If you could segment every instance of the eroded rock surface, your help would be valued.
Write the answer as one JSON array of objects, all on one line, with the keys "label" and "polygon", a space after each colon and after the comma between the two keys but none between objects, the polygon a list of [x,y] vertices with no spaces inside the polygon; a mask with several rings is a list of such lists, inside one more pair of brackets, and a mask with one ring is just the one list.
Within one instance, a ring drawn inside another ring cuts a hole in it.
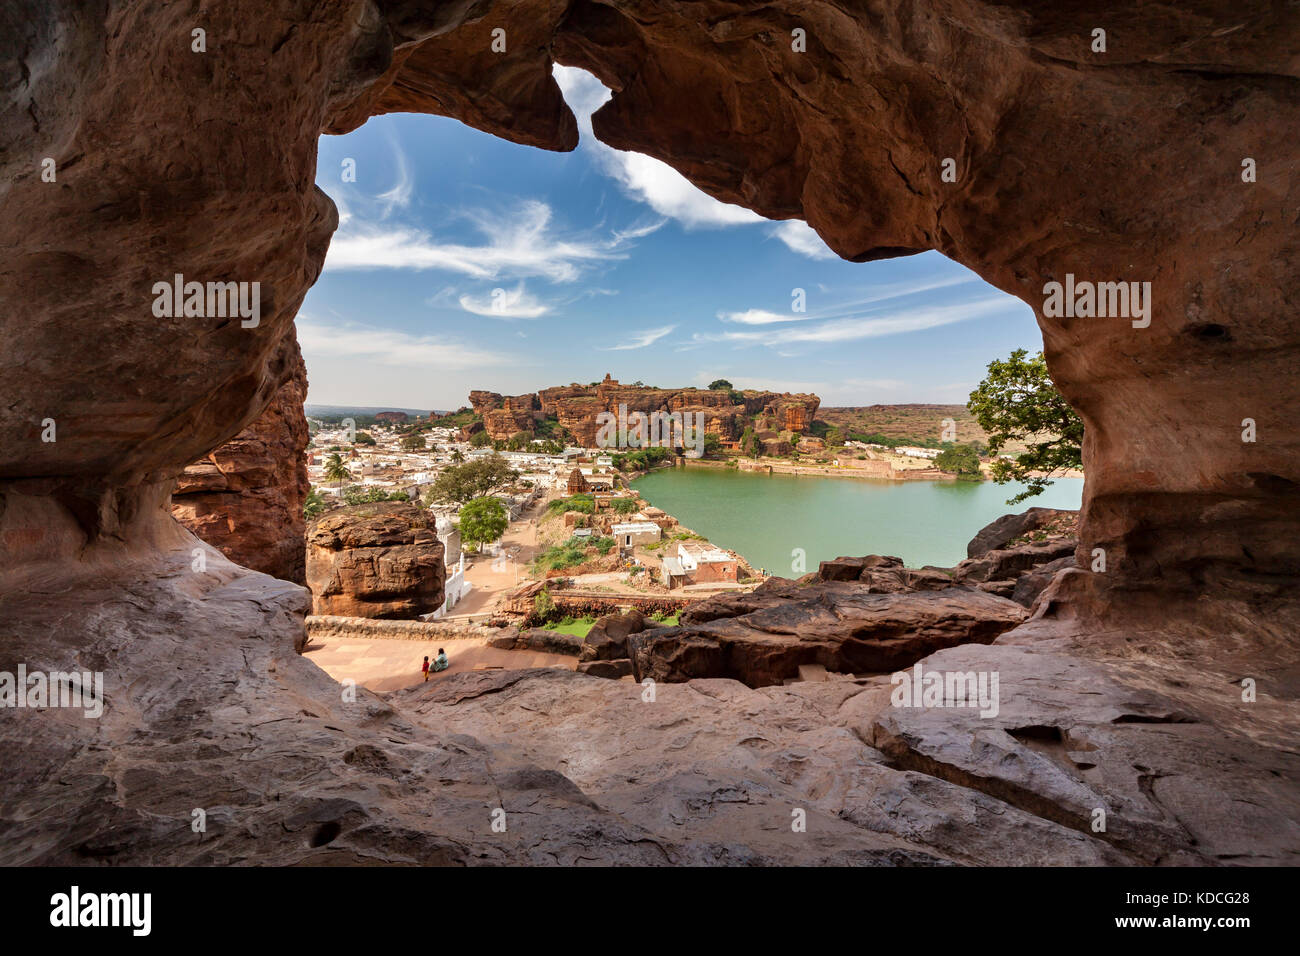
[{"label": "eroded rock surface", "polygon": [[313,614],[348,617],[409,619],[437,610],[444,598],[445,569],[442,543],[437,538],[432,515],[414,503],[388,502],[353,506],[333,511],[316,520],[307,532],[307,583],[313,594]]},{"label": "eroded rock surface", "polygon": [[988,643],[1028,617],[1025,609],[1003,598],[962,588],[886,594],[874,593],[858,582],[799,583],[772,577],[751,593],[719,596],[689,607],[681,616],[679,627],[654,629],[628,635],[627,642],[638,680],[677,681],[708,677],[730,677],[757,688],[797,677],[799,665],[818,664],[830,671],[852,674],[876,673],[905,667],[937,649],[967,642]]},{"label": "eroded rock surface", "polygon": [[289,379],[263,414],[236,437],[183,470],[172,495],[172,514],[186,527],[240,565],[300,584],[305,584],[305,521],[303,509],[310,486],[304,455],[310,433],[304,411],[307,384],[305,367],[299,354]]}]

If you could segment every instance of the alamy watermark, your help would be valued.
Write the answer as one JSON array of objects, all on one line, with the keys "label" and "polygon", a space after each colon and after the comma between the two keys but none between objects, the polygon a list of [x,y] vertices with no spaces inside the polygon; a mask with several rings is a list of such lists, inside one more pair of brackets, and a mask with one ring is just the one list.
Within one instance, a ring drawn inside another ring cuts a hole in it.
[{"label": "alamy watermark", "polygon": [[618,448],[683,447],[685,457],[698,458],[704,454],[705,412],[672,412],[656,411],[649,414],[635,410],[629,414],[626,403],[619,403],[618,412],[601,411],[597,416],[598,431],[596,439],[597,447],[605,449]]},{"label": "alamy watermark", "polygon": [[242,328],[256,328],[260,323],[260,282],[211,282],[185,281],[183,274],[176,272],[172,282],[161,281],[154,284],[151,291],[155,297],[152,309],[154,317],[165,318],[187,317],[212,318],[240,317]]},{"label": "alamy watermark", "polygon": [[1000,709],[999,674],[995,671],[924,671],[919,660],[910,671],[895,672],[891,677],[892,692],[890,698],[893,707],[939,708],[978,708],[982,718],[996,717]]},{"label": "alamy watermark", "polygon": [[103,672],[57,672],[28,671],[25,664],[20,663],[16,673],[0,670],[0,707],[41,709],[52,708],[82,709],[87,719],[99,718],[103,712]]},{"label": "alamy watermark", "polygon": [[1043,315],[1048,318],[1070,317],[1131,318],[1133,328],[1148,328],[1151,322],[1151,282],[1096,282],[1076,279],[1072,273],[1067,273],[1064,283],[1050,281],[1043,286],[1044,297]]}]

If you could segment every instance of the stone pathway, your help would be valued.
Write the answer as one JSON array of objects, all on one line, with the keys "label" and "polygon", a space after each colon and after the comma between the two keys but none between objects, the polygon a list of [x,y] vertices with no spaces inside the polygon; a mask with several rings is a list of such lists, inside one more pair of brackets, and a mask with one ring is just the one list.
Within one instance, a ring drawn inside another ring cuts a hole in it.
[{"label": "stone pathway", "polygon": [[304,656],[319,666],[336,680],[351,679],[370,690],[378,692],[396,690],[422,684],[421,663],[426,654],[432,662],[440,647],[445,649],[450,661],[449,669],[430,676],[430,682],[458,673],[479,670],[510,670],[545,667],[573,670],[578,660],[570,656],[530,651],[501,650],[487,646],[486,640],[477,638],[443,639],[433,642],[403,640],[315,638],[305,651]]}]

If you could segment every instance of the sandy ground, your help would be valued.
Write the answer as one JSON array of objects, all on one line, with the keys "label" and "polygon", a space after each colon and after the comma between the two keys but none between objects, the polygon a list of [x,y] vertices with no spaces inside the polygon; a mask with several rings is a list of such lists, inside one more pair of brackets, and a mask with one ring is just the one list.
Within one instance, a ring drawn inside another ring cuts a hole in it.
[{"label": "sandy ground", "polygon": [[430,682],[453,674],[476,670],[551,667],[573,670],[578,660],[570,656],[529,651],[502,650],[489,647],[482,638],[442,639],[432,642],[401,640],[316,638],[303,653],[336,680],[350,679],[373,691],[390,691],[422,683],[421,663],[426,654],[432,662],[440,646],[446,650],[450,663],[447,670],[430,676]]},{"label": "sandy ground", "polygon": [[501,540],[502,555],[499,559],[488,555],[466,556],[467,563],[473,562],[466,572],[466,578],[472,586],[470,593],[457,604],[447,616],[451,617],[488,612],[503,594],[529,579],[527,566],[541,549],[538,538],[537,522],[546,505],[544,501],[535,506],[518,521],[512,523]]}]

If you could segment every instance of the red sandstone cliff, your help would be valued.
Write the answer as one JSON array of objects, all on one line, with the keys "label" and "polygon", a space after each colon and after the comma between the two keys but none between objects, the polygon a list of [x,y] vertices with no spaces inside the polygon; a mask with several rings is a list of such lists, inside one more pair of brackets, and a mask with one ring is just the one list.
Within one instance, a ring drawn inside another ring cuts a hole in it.
[{"label": "red sandstone cliff", "polygon": [[305,583],[303,506],[310,487],[305,458],[309,432],[303,406],[307,389],[306,369],[296,342],[292,341],[288,378],[264,413],[238,435],[188,467],[179,475],[172,499],[172,514],[186,527],[238,564],[301,584]]},{"label": "red sandstone cliff", "polygon": [[703,413],[706,433],[725,439],[738,439],[751,415],[771,416],[774,428],[803,432],[810,427],[821,401],[816,395],[686,388],[670,389],[623,385],[607,375],[604,381],[590,386],[575,384],[544,389],[535,394],[509,397],[492,392],[474,391],[468,396],[477,414],[482,415],[485,429],[494,440],[506,440],[519,431],[532,432],[539,419],[553,416],[583,447],[595,447],[601,413],[617,414],[621,405],[631,412]]}]

